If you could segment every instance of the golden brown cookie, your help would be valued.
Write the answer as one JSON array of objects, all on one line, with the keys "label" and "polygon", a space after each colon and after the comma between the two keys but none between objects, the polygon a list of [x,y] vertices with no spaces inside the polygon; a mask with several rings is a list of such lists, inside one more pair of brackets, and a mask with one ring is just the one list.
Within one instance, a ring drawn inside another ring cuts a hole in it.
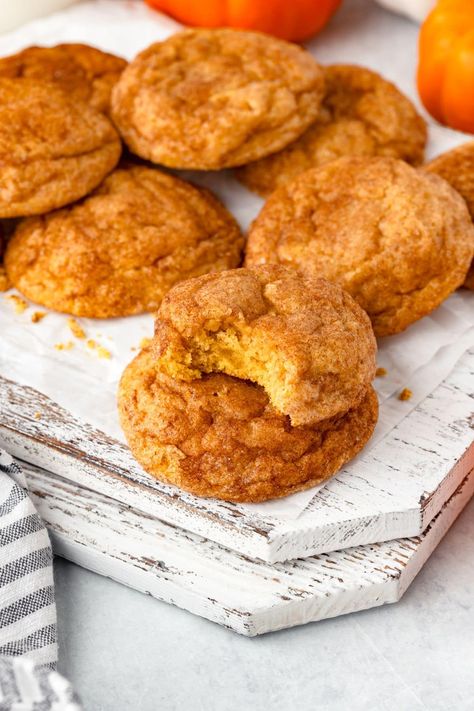
[{"label": "golden brown cookie", "polygon": [[43,47],[33,46],[11,56],[0,58],[0,78],[27,78],[37,81],[52,82],[65,91],[71,99],[86,102],[99,111],[108,111],[111,91],[127,63],[124,59],[84,44],[62,44],[52,47]]},{"label": "golden brown cookie", "polygon": [[[449,182],[455,190],[460,193],[466,203],[472,219],[474,222],[474,141],[471,141],[447,152],[439,156],[426,165],[425,169],[440,176]],[[474,262],[473,262],[467,275],[464,285],[467,288],[474,290]]]},{"label": "golden brown cookie", "polygon": [[112,94],[112,115],[121,134],[131,151],[146,159],[174,168],[215,169],[240,165],[279,150],[302,134],[317,115],[323,91],[322,71],[308,52],[297,46],[263,34],[229,29],[190,29],[175,35],[163,42],[154,44],[137,56],[123,73]]},{"label": "golden brown cookie", "polygon": [[390,82],[384,79],[377,73],[363,67],[348,65],[333,65],[324,68],[326,91],[321,109],[316,120],[299,139],[279,152],[243,167],[237,171],[237,177],[250,189],[265,196],[306,170],[315,167],[344,156],[355,155],[371,156],[380,155],[403,159],[415,165],[422,162],[427,133],[425,122],[417,113],[412,103]]},{"label": "golden brown cookie", "polygon": [[383,336],[397,333],[434,309],[452,292],[463,283],[474,252],[474,228],[463,200],[447,182],[437,176],[413,168],[404,162],[389,158],[353,158],[342,158],[302,174],[275,192],[266,203],[251,228],[247,244],[246,267],[277,263],[297,269],[309,276],[321,276],[337,283],[351,294],[371,318],[376,335]]},{"label": "golden brown cookie", "polygon": [[291,269],[269,266],[253,270],[241,269],[207,275],[177,284],[163,300],[155,324],[154,348],[163,370],[172,377],[188,381],[211,372],[220,372],[257,383],[264,388],[277,411],[289,416],[293,425],[310,425],[345,412],[360,402],[375,374],[376,343],[369,319],[352,298],[338,287],[324,280],[301,276]]},{"label": "golden brown cookie", "polygon": [[361,450],[371,435],[377,420],[378,408],[376,395],[370,386],[357,407],[340,417],[327,420],[312,428],[291,426],[289,418],[275,412],[262,388],[252,383],[220,374],[206,375],[202,378],[188,382],[174,380],[160,370],[151,348],[141,352],[125,370],[119,386],[119,411],[122,426],[133,454],[146,471],[155,477],[199,496],[220,498],[225,500],[255,502],[283,496],[317,485],[334,474]]},{"label": "golden brown cookie", "polygon": [[226,269],[239,265],[243,239],[235,220],[211,193],[153,168],[126,164],[111,173],[95,192],[76,205],[39,217],[23,220],[9,244],[4,258],[8,274],[17,289],[33,301],[56,310],[80,316],[103,318],[126,315],[155,310],[170,287],[178,281],[210,271]]},{"label": "golden brown cookie", "polygon": [[73,102],[60,90],[50,84],[42,84],[30,79],[0,79],[0,218],[40,214],[62,206],[82,197],[96,187],[118,162],[121,151],[120,140],[110,121],[101,113],[80,102]]},{"label": "golden brown cookie", "polygon": [[9,288],[9,284],[5,269],[3,263],[3,255],[5,247],[5,239],[3,231],[2,223],[0,221],[0,292],[5,291]]}]

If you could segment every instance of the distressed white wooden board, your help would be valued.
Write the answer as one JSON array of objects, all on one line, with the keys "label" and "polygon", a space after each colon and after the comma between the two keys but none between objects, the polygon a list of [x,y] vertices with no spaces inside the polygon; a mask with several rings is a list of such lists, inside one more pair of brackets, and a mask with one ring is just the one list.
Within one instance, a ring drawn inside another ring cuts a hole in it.
[{"label": "distressed white wooden board", "polygon": [[474,492],[474,471],[466,478],[421,536],[361,547],[305,559],[273,564],[252,561],[203,538],[166,524],[100,495],[86,490],[40,469],[25,465],[26,474],[35,504],[49,528],[56,553],[86,568],[230,628],[244,635],[251,636],[394,602],[400,598]]},{"label": "distressed white wooden board", "polygon": [[[15,456],[56,473],[69,480],[164,521],[199,534],[252,558],[275,562],[376,542],[417,535],[423,531],[474,465],[474,350],[470,350],[459,362],[449,377],[378,445],[358,458],[356,465],[334,478],[315,498],[309,509],[294,521],[281,521],[255,514],[236,504],[197,498],[154,480],[144,473],[125,446],[81,422],[36,391],[0,378],[0,443]],[[35,412],[41,412],[41,419],[35,419]]]}]

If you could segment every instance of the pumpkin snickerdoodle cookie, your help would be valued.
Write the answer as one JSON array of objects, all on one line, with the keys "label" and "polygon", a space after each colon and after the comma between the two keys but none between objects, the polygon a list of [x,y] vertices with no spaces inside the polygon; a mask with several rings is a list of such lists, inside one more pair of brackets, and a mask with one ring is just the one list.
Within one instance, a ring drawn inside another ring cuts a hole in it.
[{"label": "pumpkin snickerdoodle cookie", "polygon": [[119,410],[121,423],[133,455],[152,476],[199,496],[246,502],[255,502],[283,496],[317,485],[334,474],[361,450],[371,435],[376,424],[378,411],[377,399],[372,387],[368,387],[358,405],[341,416],[326,420],[313,427],[293,427],[286,416],[279,413],[272,407],[264,390],[253,383],[221,374],[211,374],[188,382],[171,378],[161,370],[151,347],[140,353],[125,370],[119,386]]},{"label": "pumpkin snickerdoodle cookie", "polygon": [[84,101],[99,111],[108,111],[111,91],[127,63],[124,59],[83,44],[61,44],[53,47],[31,46],[14,55],[0,58],[0,78],[27,78],[37,81],[53,83],[65,91],[71,99]]},{"label": "pumpkin snickerdoodle cookie", "polygon": [[343,156],[356,155],[374,156],[379,155],[403,159],[415,165],[422,162],[427,132],[425,123],[411,102],[393,84],[367,68],[350,65],[330,65],[323,68],[325,80],[325,95],[317,118],[300,138],[279,152],[243,167],[237,171],[237,177],[250,189],[265,196],[302,172]]},{"label": "pumpkin snickerdoodle cookie", "polygon": [[41,83],[28,79],[0,79],[0,218],[40,214],[59,207],[82,197],[96,187],[118,162],[121,151],[121,145],[118,135],[109,120],[101,113],[81,102],[73,102],[60,90],[50,84]]},{"label": "pumpkin snickerdoodle cookie", "polygon": [[361,402],[375,374],[375,339],[368,317],[351,297],[337,286],[324,280],[301,276],[293,270],[269,265],[255,270],[240,269],[211,274],[177,284],[164,299],[157,315],[153,348],[163,371],[177,380],[190,381],[206,373],[219,372],[254,382],[263,387],[276,410],[290,417],[292,425],[313,425],[325,419],[340,415]]},{"label": "pumpkin snickerdoodle cookie", "polygon": [[[474,140],[440,155],[425,166],[425,169],[440,176],[449,182],[452,186],[464,198],[472,219],[474,222]],[[467,288],[474,290],[474,262],[473,262],[467,275],[464,285]]]},{"label": "pumpkin snickerdoodle cookie", "polygon": [[463,283],[474,253],[474,227],[463,199],[446,181],[435,175],[415,169],[404,162],[389,158],[352,158],[339,159],[304,173],[273,193],[252,225],[247,244],[246,267],[277,263],[292,267],[307,275],[324,277],[339,284],[353,296],[371,318],[376,336],[396,334],[434,309],[452,292]]},{"label": "pumpkin snickerdoodle cookie", "polygon": [[130,315],[157,309],[165,293],[178,281],[210,271],[226,269],[239,265],[243,239],[235,220],[211,193],[153,168],[129,164],[124,164],[109,175],[96,191],[79,203],[46,215],[25,220],[18,227],[7,248],[5,263],[8,275],[15,287],[31,300],[49,308],[79,316],[102,318]]},{"label": "pumpkin snickerdoodle cookie", "polygon": [[317,116],[323,92],[323,75],[319,66],[308,52],[298,46],[263,34],[230,29],[191,29],[179,33],[162,42],[154,44],[139,54],[126,68],[112,92],[112,115],[121,134],[131,151],[146,159],[174,168],[215,169],[240,165],[279,150],[301,135]]}]

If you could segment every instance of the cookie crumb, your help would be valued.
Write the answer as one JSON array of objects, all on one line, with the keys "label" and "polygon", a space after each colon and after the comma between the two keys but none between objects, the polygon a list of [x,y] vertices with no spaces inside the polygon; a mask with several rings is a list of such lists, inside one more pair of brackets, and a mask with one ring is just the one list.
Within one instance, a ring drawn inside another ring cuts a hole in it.
[{"label": "cookie crumb", "polygon": [[151,338],[145,337],[143,338],[142,338],[139,345],[140,349],[143,349],[149,346],[152,340]]},{"label": "cookie crumb", "polygon": [[79,339],[86,339],[86,334],[84,330],[78,322],[73,318],[68,318],[67,323],[70,330],[75,337]]},{"label": "cookie crumb", "polygon": [[74,347],[74,343],[71,341],[69,341],[65,343],[58,343],[54,345],[54,349],[61,351],[66,350],[70,350]]},{"label": "cookie crumb", "polygon": [[400,393],[398,397],[399,401],[407,401],[411,399],[412,395],[413,394],[411,390],[407,388],[404,388]]},{"label": "cookie crumb", "polygon": [[42,413],[38,411],[37,410],[34,414],[35,421],[36,420],[40,420],[42,417]]},{"label": "cookie crumb", "polygon": [[111,353],[109,350],[102,346],[98,346],[97,350],[99,357],[99,358],[110,359],[111,359]]},{"label": "cookie crumb", "polygon": [[382,367],[378,367],[376,370],[375,376],[378,377],[384,377],[386,376],[388,371],[384,368]]},{"label": "cookie crumb", "polygon": [[0,291],[7,291],[10,287],[10,283],[8,278],[4,267],[0,265]]},{"label": "cookie crumb", "polygon": [[110,359],[111,357],[111,352],[104,347],[99,344],[93,339],[88,339],[86,344],[89,349],[96,350],[99,358]]},{"label": "cookie crumb", "polygon": [[4,297],[11,301],[14,306],[15,312],[16,314],[20,314],[24,312],[28,307],[28,303],[23,299],[17,295],[14,294]]},{"label": "cookie crumb", "polygon": [[33,323],[37,323],[41,321],[47,314],[48,313],[44,312],[37,311],[32,314],[31,318],[31,322]]}]

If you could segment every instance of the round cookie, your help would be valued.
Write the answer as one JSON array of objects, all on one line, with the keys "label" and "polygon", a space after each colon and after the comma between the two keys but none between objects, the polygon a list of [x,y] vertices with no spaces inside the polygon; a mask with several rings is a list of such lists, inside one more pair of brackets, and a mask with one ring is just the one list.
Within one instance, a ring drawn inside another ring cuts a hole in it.
[{"label": "round cookie", "polygon": [[237,171],[237,176],[249,189],[266,196],[302,172],[341,157],[350,155],[371,156],[379,155],[403,159],[414,165],[422,163],[427,134],[426,124],[408,98],[399,91],[396,86],[371,70],[362,67],[349,65],[331,65],[323,68],[326,88],[322,106],[317,118],[300,138],[279,152],[243,167]]},{"label": "round cookie", "polygon": [[289,416],[293,425],[310,425],[343,413],[360,402],[375,374],[376,343],[369,319],[352,298],[337,286],[324,280],[301,276],[291,269],[269,266],[254,270],[240,269],[207,275],[177,284],[162,301],[155,324],[154,349],[164,372],[177,379],[189,381],[211,372],[220,372],[256,383],[264,388],[272,404],[278,412]]},{"label": "round cookie", "polygon": [[112,115],[121,134],[131,151],[144,158],[173,168],[216,169],[244,164],[279,150],[301,135],[317,115],[323,92],[323,73],[310,54],[300,47],[263,34],[229,29],[191,29],[179,33],[162,42],[154,44],[137,56],[124,71],[112,94]]},{"label": "round cookie", "polygon": [[351,294],[371,318],[376,336],[396,334],[434,309],[463,282],[474,253],[474,228],[463,200],[447,182],[437,176],[413,168],[403,161],[387,158],[353,158],[342,158],[302,174],[275,192],[269,199],[251,227],[247,243],[246,266],[277,263],[297,269],[309,276],[321,276],[337,283]]},{"label": "round cookie", "polygon": [[358,406],[340,417],[327,420],[313,428],[291,426],[288,418],[274,411],[263,389],[252,383],[220,374],[207,375],[202,378],[188,382],[174,380],[160,370],[151,348],[141,352],[125,370],[120,383],[118,404],[121,424],[133,455],[152,476],[197,495],[241,502],[255,502],[283,496],[317,485],[334,474],[361,450],[371,435],[376,424],[378,411],[377,398],[370,386]]},{"label": "round cookie", "polygon": [[235,220],[211,193],[153,168],[126,164],[111,173],[95,192],[79,203],[44,216],[23,220],[7,248],[5,263],[9,277],[16,288],[31,300],[50,308],[79,316],[102,318],[134,314],[157,309],[165,293],[179,280],[209,272],[239,265],[243,239]]},{"label": "round cookie", "polygon": [[[456,191],[460,193],[466,203],[472,219],[474,222],[474,141],[471,141],[447,152],[439,156],[426,165],[424,169],[440,176],[449,182]],[[473,262],[463,285],[467,288],[474,290],[474,262]]]},{"label": "round cookie", "polygon": [[101,113],[81,102],[73,102],[60,90],[50,84],[41,83],[28,79],[0,79],[0,218],[23,216],[44,213],[79,199],[96,187],[118,162],[121,151],[121,145],[118,135],[109,120]]},{"label": "round cookie", "polygon": [[124,59],[83,44],[61,44],[53,47],[43,47],[33,46],[11,56],[0,58],[0,78],[27,78],[37,81],[47,81],[55,84],[66,92],[71,99],[86,102],[99,111],[108,111],[112,89],[127,63]]}]

